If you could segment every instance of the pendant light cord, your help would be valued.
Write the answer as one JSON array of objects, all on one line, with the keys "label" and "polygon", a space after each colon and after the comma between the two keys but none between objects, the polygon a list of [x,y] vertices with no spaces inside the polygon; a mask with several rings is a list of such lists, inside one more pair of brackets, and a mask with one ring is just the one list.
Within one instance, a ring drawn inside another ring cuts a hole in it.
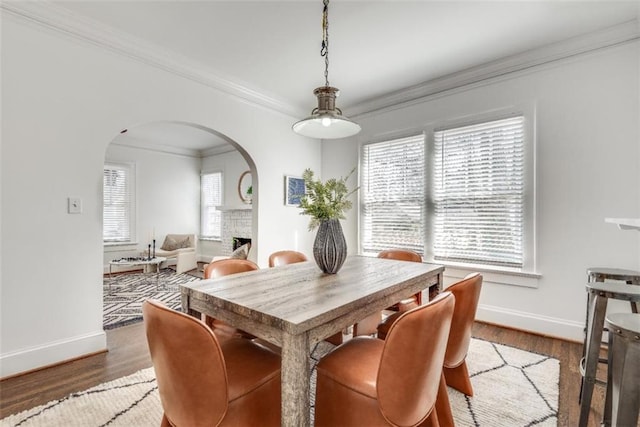
[{"label": "pendant light cord", "polygon": [[329,27],[328,18],[328,10],[329,0],[323,0],[324,8],[323,7],[322,30],[322,34],[323,38],[322,43],[320,54],[325,60],[325,70],[324,74],[325,78],[325,86],[329,86],[328,74],[329,62],[329,42],[328,25]]}]

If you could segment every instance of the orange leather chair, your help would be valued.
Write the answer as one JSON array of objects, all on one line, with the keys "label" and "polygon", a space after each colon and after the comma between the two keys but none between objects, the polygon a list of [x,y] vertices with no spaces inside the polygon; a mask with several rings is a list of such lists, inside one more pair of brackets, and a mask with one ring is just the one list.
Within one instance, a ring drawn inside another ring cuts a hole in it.
[{"label": "orange leather chair", "polygon": [[[221,259],[213,262],[207,265],[204,270],[204,279],[213,279],[232,274],[240,273],[259,269],[259,266],[250,260],[238,259]],[[238,329],[220,320],[204,315],[203,320],[213,331],[219,339],[223,340],[232,337],[242,337],[252,339],[254,336]]]},{"label": "orange leather chair", "polygon": [[317,378],[315,412],[315,426],[414,426],[418,425],[439,426],[437,411],[435,407],[436,399],[443,384],[442,369],[454,307],[455,299],[451,293],[445,292],[430,303],[403,313],[391,327],[386,341],[365,337],[356,337],[340,346],[321,360],[317,367]]},{"label": "orange leather chair", "polygon": [[256,270],[260,267],[250,260],[238,259],[233,259],[225,259],[214,261],[207,265],[204,270],[204,279],[213,279],[232,274]]},{"label": "orange leather chair", "polygon": [[147,338],[159,389],[160,398],[164,412],[161,426],[234,426],[241,425],[280,426],[281,417],[280,406],[281,387],[280,356],[248,340],[235,338],[227,340],[221,344],[209,328],[202,322],[192,317],[168,308],[158,301],[148,300],[143,303],[143,314]]},{"label": "orange leather chair", "polygon": [[[455,295],[455,307],[443,367],[443,371],[446,384],[468,396],[473,396],[473,389],[470,380],[466,360],[472,333],[472,328],[476,313],[481,290],[483,277],[478,273],[473,273],[445,289]],[[447,425],[452,424],[453,420],[445,387],[443,395],[438,397],[438,412],[441,420],[448,420]],[[396,313],[386,319],[378,328],[378,338],[383,339],[388,336],[391,326],[399,317],[400,313]]]},{"label": "orange leather chair", "polygon": [[[354,336],[363,335],[371,335],[376,333],[376,329],[382,320],[382,313],[374,315],[371,315],[364,319],[354,326]],[[413,251],[401,249],[391,249],[382,251],[378,254],[378,258],[399,260],[403,261],[422,262],[422,257]],[[387,309],[390,310],[403,312],[414,308],[422,304],[422,295],[420,292],[402,301]]]},{"label": "orange leather chair", "polygon": [[289,250],[285,250],[281,251],[278,251],[271,254],[268,261],[270,267],[277,267],[283,265],[291,264],[295,263],[304,262],[308,260],[304,254],[300,252]]}]

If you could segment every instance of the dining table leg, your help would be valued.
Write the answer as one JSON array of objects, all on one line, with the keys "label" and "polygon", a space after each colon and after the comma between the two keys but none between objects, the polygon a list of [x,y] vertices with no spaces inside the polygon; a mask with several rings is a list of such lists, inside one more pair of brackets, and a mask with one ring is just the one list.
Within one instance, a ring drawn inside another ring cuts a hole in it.
[{"label": "dining table leg", "polygon": [[310,353],[308,332],[295,335],[284,333],[281,354],[281,380],[282,386],[281,399],[281,426],[301,427],[310,425],[310,382],[309,361]]}]

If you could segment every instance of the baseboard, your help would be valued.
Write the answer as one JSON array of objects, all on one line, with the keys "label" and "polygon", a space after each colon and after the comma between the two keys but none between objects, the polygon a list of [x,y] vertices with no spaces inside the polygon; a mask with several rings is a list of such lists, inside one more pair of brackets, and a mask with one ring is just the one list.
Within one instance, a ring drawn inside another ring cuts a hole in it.
[{"label": "baseboard", "polygon": [[63,340],[55,341],[44,345],[20,350],[4,354],[0,356],[0,380],[18,374],[83,356],[97,352],[106,351],[107,347],[106,336],[105,331],[101,331],[89,334],[78,336]]},{"label": "baseboard", "polygon": [[537,314],[507,309],[500,307],[480,304],[477,311],[476,320],[497,325],[503,325],[507,327],[571,341],[575,341],[582,342],[584,335],[584,326],[583,322],[578,322],[565,319],[543,316]]}]

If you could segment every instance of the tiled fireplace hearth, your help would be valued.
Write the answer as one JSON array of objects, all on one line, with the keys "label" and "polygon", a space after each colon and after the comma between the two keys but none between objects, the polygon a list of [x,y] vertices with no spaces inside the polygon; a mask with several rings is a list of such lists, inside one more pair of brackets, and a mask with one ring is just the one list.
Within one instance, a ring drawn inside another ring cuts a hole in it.
[{"label": "tiled fireplace hearth", "polygon": [[229,208],[222,211],[222,243],[221,247],[222,255],[227,256],[231,254],[233,250],[233,238],[238,238],[251,239],[252,235],[252,209],[237,209]]}]

